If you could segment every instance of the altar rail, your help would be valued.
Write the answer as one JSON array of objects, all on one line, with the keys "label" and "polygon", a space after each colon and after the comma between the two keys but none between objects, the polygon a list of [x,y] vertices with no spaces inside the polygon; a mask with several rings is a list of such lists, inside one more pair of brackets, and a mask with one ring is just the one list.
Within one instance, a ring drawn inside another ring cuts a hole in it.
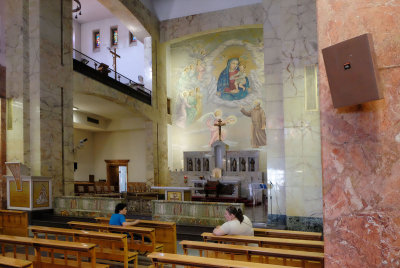
[{"label": "altar rail", "polygon": [[177,225],[208,226],[210,227],[220,225],[225,222],[224,215],[226,208],[232,205],[241,209],[244,213],[245,207],[243,203],[225,203],[205,202],[183,201],[152,200],[152,216],[153,220],[164,221],[171,221],[176,222]]},{"label": "altar rail", "polygon": [[76,196],[64,196],[62,197],[56,197],[54,200],[55,205],[54,210],[55,214],[63,216],[86,217],[92,218],[97,217],[109,217],[115,212],[115,207],[118,203],[125,202],[125,200],[121,198],[94,197]]}]

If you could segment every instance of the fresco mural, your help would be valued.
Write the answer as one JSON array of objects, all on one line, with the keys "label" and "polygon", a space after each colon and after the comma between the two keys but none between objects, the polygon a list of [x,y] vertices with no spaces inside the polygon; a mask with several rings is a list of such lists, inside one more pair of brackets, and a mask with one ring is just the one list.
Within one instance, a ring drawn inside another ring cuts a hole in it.
[{"label": "fresco mural", "polygon": [[228,144],[231,150],[243,150],[256,148],[264,151],[267,143],[265,134],[266,116],[263,107],[265,98],[264,81],[263,28],[255,28],[237,29],[207,34],[177,42],[172,42],[169,47],[169,57],[168,94],[172,97],[173,103],[172,128],[170,126],[170,148],[173,160],[172,169],[181,169],[183,164],[181,160],[183,151],[194,150],[209,150],[212,143],[218,140],[218,127],[214,125],[221,119],[224,125],[221,135],[221,139]]}]

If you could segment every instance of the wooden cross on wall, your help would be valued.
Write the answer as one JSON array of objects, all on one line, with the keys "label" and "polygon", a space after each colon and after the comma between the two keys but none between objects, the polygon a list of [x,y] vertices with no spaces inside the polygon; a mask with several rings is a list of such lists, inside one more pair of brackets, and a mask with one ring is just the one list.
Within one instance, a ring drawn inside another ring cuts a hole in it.
[{"label": "wooden cross on wall", "polygon": [[222,141],[221,136],[221,127],[226,125],[226,123],[223,123],[221,119],[218,119],[218,122],[213,124],[215,125],[213,126],[218,126],[219,130],[219,141]]},{"label": "wooden cross on wall", "polygon": [[109,50],[113,57],[113,66],[115,73],[115,80],[117,80],[117,71],[116,60],[117,56],[119,59],[120,57],[121,56],[116,53],[116,49],[115,47],[113,52],[109,47]]}]

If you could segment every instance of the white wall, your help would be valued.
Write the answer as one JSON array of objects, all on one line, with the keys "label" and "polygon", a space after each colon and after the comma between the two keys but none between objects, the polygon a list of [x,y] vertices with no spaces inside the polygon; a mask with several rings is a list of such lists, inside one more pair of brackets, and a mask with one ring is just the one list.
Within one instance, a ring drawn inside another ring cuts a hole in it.
[{"label": "white wall", "polygon": [[96,180],[102,179],[106,179],[107,176],[106,171],[106,164],[104,160],[130,160],[128,164],[128,181],[133,182],[145,182],[146,174],[146,142],[144,142],[146,139],[145,129],[141,130],[136,130],[112,132],[97,132],[94,136],[94,142],[96,145],[93,152],[95,176]]},{"label": "white wall", "polygon": [[75,20],[73,20],[73,48],[79,51],[81,51],[81,24],[79,23]]},{"label": "white wall", "polygon": [[[144,66],[144,45],[138,40],[136,46],[129,46],[129,31],[117,18],[106,19],[99,21],[90,22],[81,24],[81,52],[98,61],[106,64],[113,68],[113,58],[107,47],[111,48],[110,31],[111,27],[118,26],[118,39],[117,54],[122,57],[117,58],[117,72],[138,83],[138,75],[145,77]],[[93,31],[100,30],[100,47],[99,51],[93,52]]]},{"label": "white wall", "polygon": [[[160,21],[181,17],[198,14],[227,9],[235,7],[255,4],[262,3],[262,0],[217,0],[219,1],[211,0],[153,0],[153,6],[157,16]],[[147,6],[144,0],[141,1]]]},{"label": "white wall", "polygon": [[106,165],[105,160],[130,160],[128,164],[128,182],[145,182],[146,174],[146,143],[144,142],[146,138],[145,129],[143,129],[123,131],[103,132],[95,132],[78,129],[74,129],[74,144],[77,145],[81,139],[87,138],[88,140],[81,149],[76,150],[74,161],[78,163],[78,168],[74,174],[74,181],[89,181],[89,174],[95,174],[95,181],[107,179]]},{"label": "white wall", "polygon": [[94,132],[78,129],[74,129],[74,146],[78,145],[80,140],[86,138],[88,139],[81,148],[75,150],[74,155],[74,162],[78,162],[78,169],[74,173],[74,181],[89,181],[89,174],[94,174],[94,161],[93,157],[95,144],[94,141]]}]

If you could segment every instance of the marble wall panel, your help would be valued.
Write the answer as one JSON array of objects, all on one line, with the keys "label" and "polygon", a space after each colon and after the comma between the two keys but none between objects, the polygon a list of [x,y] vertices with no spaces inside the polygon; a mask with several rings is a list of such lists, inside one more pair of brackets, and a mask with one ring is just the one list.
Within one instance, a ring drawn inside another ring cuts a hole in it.
[{"label": "marble wall panel", "polygon": [[398,38],[400,31],[398,17],[400,6],[399,1],[379,0],[360,0],[350,1],[346,0],[332,1],[317,1],[318,27],[318,46],[323,48],[365,33],[372,33],[378,69],[382,84],[384,99],[346,108],[334,109],[332,103],[322,55],[319,52],[319,79],[321,114],[322,158],[323,174],[324,212],[325,267],[400,267],[399,241],[398,236],[400,232],[400,212],[398,205],[400,198],[399,184],[400,148],[397,136],[400,131],[398,121],[400,117],[400,97],[398,93],[400,89],[399,53],[400,45]]},{"label": "marble wall panel", "polygon": [[[272,130],[283,129],[284,121],[284,116],[282,112],[283,108],[283,103],[280,99],[275,101],[268,101],[265,109],[267,122],[266,122],[268,130]],[[272,91],[274,90],[273,88]]]},{"label": "marble wall panel", "polygon": [[225,10],[189,16],[163,21],[160,24],[160,42],[166,42],[183,36],[217,29],[227,27],[231,27],[243,25],[263,24],[264,11],[260,4],[255,4],[255,5],[233,8]]},{"label": "marble wall panel", "polygon": [[[264,20],[263,19],[264,56],[264,72],[266,84],[266,90],[267,136],[267,177],[270,184],[268,204],[269,215],[268,220],[269,222],[285,224],[279,215],[286,215],[286,192],[285,154],[284,131],[284,115],[283,98],[282,63],[281,59],[282,51],[281,24],[281,2],[270,0],[263,0]],[[276,217],[271,217],[271,215],[276,215]]]},{"label": "marble wall panel", "polygon": [[[319,120],[318,111],[311,113],[305,110],[305,66],[317,64],[317,55],[315,1],[301,0],[297,1],[281,1],[281,22],[282,52],[281,56],[282,68],[285,137],[286,177],[286,201],[287,215],[299,217],[305,221],[311,217],[322,217],[322,191],[320,185],[322,179],[320,175],[321,166],[320,155],[321,151],[320,144],[319,126],[312,128],[310,123]],[[312,165],[315,172],[310,172],[310,160],[315,161]],[[316,187],[310,185],[317,185]]]},{"label": "marble wall panel", "polygon": [[25,156],[24,145],[25,141],[24,136],[24,100],[26,103],[26,98],[24,98],[24,88],[26,80],[23,79],[24,75],[24,71],[26,67],[24,59],[26,55],[26,48],[24,44],[28,38],[27,31],[24,26],[26,21],[22,20],[28,11],[28,6],[22,1],[5,1],[3,4],[8,13],[5,13],[5,36],[8,36],[5,40],[5,58],[7,71],[6,74],[6,97],[13,100],[7,102],[12,106],[7,112],[8,116],[7,139],[7,154],[6,158],[8,161],[15,160],[24,161]]}]

